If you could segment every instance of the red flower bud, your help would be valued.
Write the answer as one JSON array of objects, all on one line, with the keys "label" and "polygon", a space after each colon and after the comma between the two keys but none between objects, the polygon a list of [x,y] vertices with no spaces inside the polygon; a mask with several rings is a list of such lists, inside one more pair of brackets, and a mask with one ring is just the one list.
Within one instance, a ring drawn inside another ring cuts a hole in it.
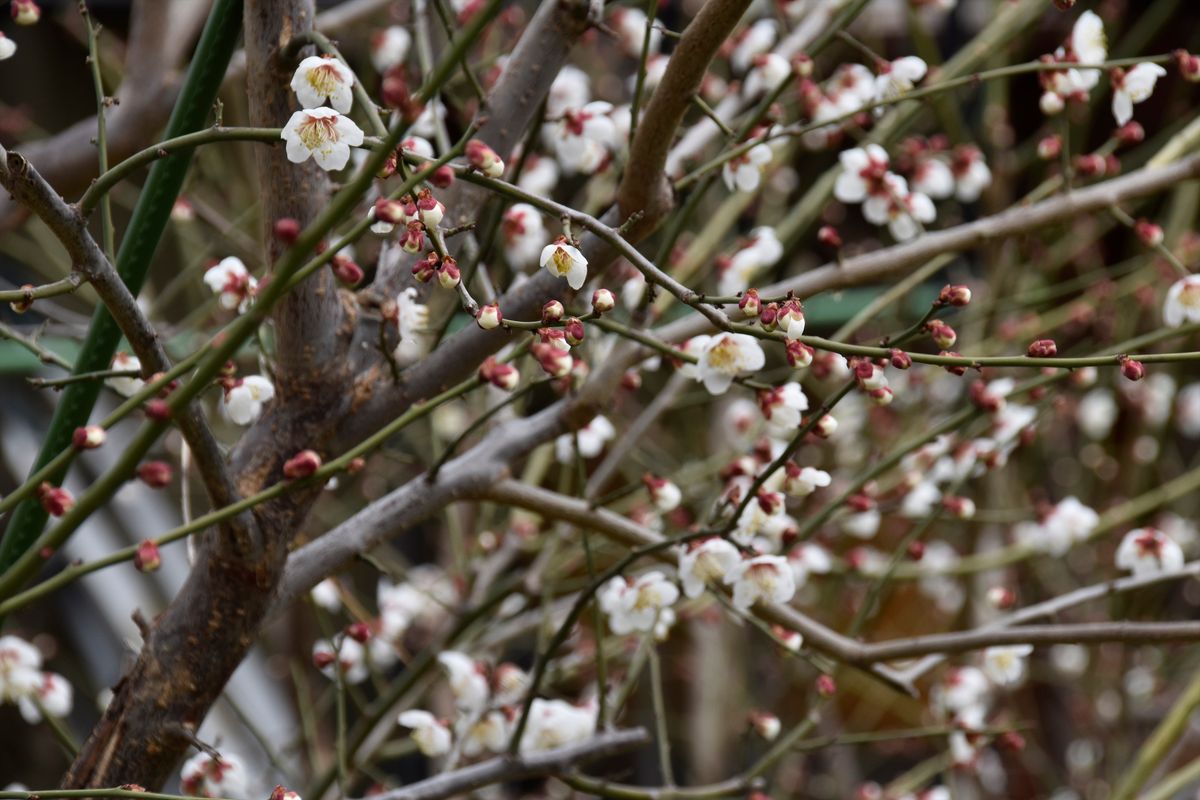
[{"label": "red flower bud", "polygon": [[77,449],[94,449],[99,447],[106,441],[106,432],[103,427],[95,425],[76,428],[72,437],[72,444]]},{"label": "red flower bud", "polygon": [[918,540],[914,540],[907,545],[906,552],[908,558],[913,561],[920,561],[924,556],[926,547],[924,542]]},{"label": "red flower bud", "polygon": [[171,465],[163,460],[145,462],[138,467],[137,474],[139,479],[149,486],[155,488],[161,488],[166,486],[171,482],[173,471]]},{"label": "red flower bud", "polygon": [[372,635],[369,626],[365,623],[360,621],[350,624],[345,631],[346,635],[352,639],[360,643],[364,643],[368,641]]},{"label": "red flower bud", "polygon": [[607,313],[615,308],[615,297],[612,291],[606,288],[600,288],[594,291],[592,298],[592,310],[597,314]]},{"label": "red flower bud", "polygon": [[968,305],[972,297],[971,290],[966,285],[948,285],[942,288],[937,301],[938,305],[946,305],[960,307]]},{"label": "red flower bud", "polygon": [[926,323],[926,328],[935,344],[940,348],[944,350],[953,346],[957,340],[957,334],[951,326],[939,319],[934,319]]},{"label": "red flower bud", "polygon": [[758,317],[762,309],[762,305],[758,290],[751,288],[742,294],[738,304],[739,308],[745,317],[749,318]]},{"label": "red flower bud", "polygon": [[1164,234],[1163,230],[1160,226],[1145,219],[1139,219],[1134,226],[1134,230],[1139,239],[1146,245],[1150,247],[1155,247],[1161,244],[1164,239]]},{"label": "red flower bud", "polygon": [[307,449],[296,454],[285,462],[283,469],[284,476],[289,479],[297,479],[307,477],[315,473],[322,466],[322,459],[315,451]]},{"label": "red flower bud", "polygon": [[563,318],[565,311],[563,304],[557,300],[550,300],[542,307],[542,322],[545,324],[551,324],[557,322]]},{"label": "red flower bud", "polygon": [[155,398],[146,402],[143,408],[147,416],[152,419],[158,421],[166,421],[170,420],[172,416],[172,412],[167,402],[160,398]]},{"label": "red flower bud", "polygon": [[480,307],[476,316],[476,321],[479,327],[484,330],[492,330],[500,326],[503,322],[503,316],[498,305],[494,303]]},{"label": "red flower bud", "polygon": [[788,340],[785,344],[786,355],[789,366],[795,369],[806,368],[812,364],[815,353],[812,347],[798,340]]},{"label": "red flower bud", "polygon": [[1032,358],[1050,358],[1057,355],[1057,346],[1053,339],[1038,339],[1031,343],[1027,349],[1027,355]]},{"label": "red flower bud", "polygon": [[573,347],[579,344],[585,339],[585,330],[582,321],[577,318],[571,318],[566,321],[563,329],[566,337],[566,341]]},{"label": "red flower bud", "polygon": [[1184,79],[1190,82],[1200,82],[1200,56],[1189,54],[1186,50],[1180,49],[1173,52],[1179,72]]},{"label": "red flower bud", "polygon": [[1116,130],[1114,136],[1120,143],[1125,145],[1141,143],[1145,137],[1145,132],[1143,126],[1136,121],[1130,121]]},{"label": "red flower bud", "polygon": [[843,241],[839,233],[836,228],[830,225],[824,225],[818,230],[817,237],[818,242],[825,246],[835,250],[840,249],[843,245]]},{"label": "red flower bud", "polygon": [[301,228],[300,224],[296,219],[286,217],[275,220],[273,228],[273,234],[277,240],[286,245],[290,245],[294,243],[301,233]]},{"label": "red flower bud", "polygon": [[1074,162],[1075,172],[1082,177],[1102,177],[1106,171],[1106,160],[1103,156],[1096,153],[1077,156]]},{"label": "red flower bud", "polygon": [[455,178],[455,174],[452,167],[444,164],[436,168],[431,175],[429,180],[431,184],[440,189],[446,189],[453,185]]},{"label": "red flower bud", "polygon": [[1121,362],[1120,367],[1122,375],[1127,379],[1131,381],[1139,381],[1145,377],[1145,367],[1141,362],[1128,358],[1124,358]]},{"label": "red flower bud", "polygon": [[75,503],[73,495],[63,487],[56,487],[44,481],[37,489],[37,497],[44,510],[52,516],[57,517],[64,515],[72,509]]},{"label": "red flower bud", "polygon": [[335,275],[342,284],[351,288],[359,284],[364,278],[364,272],[360,266],[350,259],[344,256],[334,256],[332,263],[332,268]]},{"label": "red flower bud", "polygon": [[1042,138],[1038,143],[1037,148],[1038,157],[1044,160],[1049,161],[1058,158],[1061,153],[1062,147],[1062,140],[1060,136],[1056,134]]},{"label": "red flower bud", "polygon": [[889,351],[889,360],[891,365],[896,369],[906,370],[912,367],[912,358],[908,353],[894,348]]},{"label": "red flower bud", "polygon": [[816,679],[816,689],[819,695],[823,697],[830,697],[837,693],[837,687],[835,679],[831,675],[823,674]]},{"label": "red flower bud", "polygon": [[161,565],[161,559],[158,546],[153,540],[144,540],[137,548],[134,559],[134,565],[137,570],[144,573],[148,573],[156,571]]}]

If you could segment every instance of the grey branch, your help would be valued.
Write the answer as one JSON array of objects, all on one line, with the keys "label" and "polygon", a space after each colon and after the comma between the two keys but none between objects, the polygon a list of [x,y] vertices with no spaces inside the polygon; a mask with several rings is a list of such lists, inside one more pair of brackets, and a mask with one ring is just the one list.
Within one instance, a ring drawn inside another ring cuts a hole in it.
[{"label": "grey branch", "polygon": [[436,776],[412,785],[372,796],[372,800],[435,800],[458,795],[485,786],[537,776],[564,774],[579,764],[619,754],[649,742],[651,737],[644,728],[599,734],[586,742],[519,757],[502,756]]}]

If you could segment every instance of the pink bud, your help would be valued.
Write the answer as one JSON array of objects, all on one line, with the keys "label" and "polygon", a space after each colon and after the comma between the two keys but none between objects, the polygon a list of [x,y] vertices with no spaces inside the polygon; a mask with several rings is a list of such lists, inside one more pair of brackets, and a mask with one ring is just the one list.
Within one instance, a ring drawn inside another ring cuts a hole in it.
[{"label": "pink bud", "polygon": [[408,218],[404,201],[383,197],[379,197],[373,207],[374,216],[376,220],[396,225],[406,223]]},{"label": "pink bud", "polygon": [[776,303],[769,303],[762,307],[759,317],[759,321],[762,328],[767,331],[772,331],[776,328],[779,314],[779,305]]},{"label": "pink bud", "polygon": [[476,321],[480,328],[487,330],[492,330],[500,326],[503,322],[503,316],[498,305],[494,303],[480,307],[476,316]]},{"label": "pink bud", "polygon": [[1117,140],[1122,144],[1127,145],[1140,143],[1145,139],[1145,132],[1143,126],[1136,121],[1131,121],[1118,128],[1114,135]]},{"label": "pink bud", "polygon": [[144,573],[148,573],[156,571],[161,565],[161,559],[158,546],[153,540],[144,540],[137,547],[134,559],[134,565],[137,570]]},{"label": "pink bud", "polygon": [[445,289],[452,289],[457,287],[461,280],[461,275],[455,259],[448,255],[442,259],[436,271],[439,285]]},{"label": "pink bud", "polygon": [[516,387],[520,377],[517,369],[510,364],[497,362],[493,357],[488,357],[481,365],[478,371],[479,378],[504,391],[510,391]]},{"label": "pink bud", "polygon": [[839,249],[843,246],[843,242],[837,229],[830,225],[824,225],[818,230],[817,237],[819,243],[832,249]]},{"label": "pink bud", "polygon": [[814,351],[812,347],[798,340],[788,340],[785,345],[786,355],[789,364],[792,368],[797,369],[806,368],[812,364],[814,356]]},{"label": "pink bud", "polygon": [[876,406],[885,406],[890,405],[894,398],[894,392],[889,386],[883,386],[871,390],[867,393],[869,398]]},{"label": "pink bud", "polygon": [[816,689],[819,695],[823,697],[829,697],[834,695],[837,691],[837,687],[835,679],[830,674],[821,674],[816,681]]},{"label": "pink bud", "polygon": [[563,318],[565,311],[563,304],[557,300],[550,300],[542,307],[542,322],[545,324],[551,324],[557,322]]},{"label": "pink bud", "polygon": [[833,434],[837,428],[837,422],[835,418],[825,413],[817,422],[812,431],[818,436],[822,438],[827,438]]},{"label": "pink bud", "polygon": [[366,643],[371,637],[370,627],[365,623],[360,621],[349,624],[345,631],[346,635],[352,639],[360,643]]},{"label": "pink bud", "polygon": [[1173,52],[1176,63],[1182,77],[1189,82],[1200,82],[1200,56],[1194,55],[1189,53],[1185,50],[1180,49]]},{"label": "pink bud", "polygon": [[286,217],[275,220],[273,227],[273,235],[277,240],[286,245],[290,245],[294,243],[301,233],[301,227],[299,222],[293,218]]},{"label": "pink bud", "polygon": [[971,290],[966,285],[946,285],[941,291],[937,301],[939,305],[946,305],[960,307],[968,305],[972,297]]},{"label": "pink bud", "polygon": [[926,328],[935,344],[942,349],[947,349],[953,346],[957,340],[957,334],[951,326],[939,319],[935,319],[930,321],[926,324]]},{"label": "pink bud", "polygon": [[336,661],[336,657],[332,652],[318,651],[313,653],[313,660],[314,666],[318,669],[325,669],[333,665]]},{"label": "pink bud", "polygon": [[749,318],[758,317],[761,311],[762,306],[758,291],[753,288],[751,288],[742,294],[738,304],[743,315]]},{"label": "pink bud", "polygon": [[11,12],[13,20],[19,25],[32,25],[38,22],[41,16],[41,9],[34,0],[12,0]]},{"label": "pink bud", "polygon": [[270,795],[269,800],[302,800],[296,792],[285,789],[282,785],[277,785]]},{"label": "pink bud", "polygon": [[562,350],[554,345],[536,341],[530,348],[532,354],[546,373],[552,378],[561,378],[570,374],[575,360],[568,351]]},{"label": "pink bud", "polygon": [[794,74],[799,78],[805,78],[809,77],[813,74],[814,64],[812,57],[802,53],[792,56],[791,61]]},{"label": "pink bud", "polygon": [[173,415],[170,407],[166,401],[160,398],[155,398],[146,402],[143,408],[147,416],[151,419],[158,421],[169,421]]},{"label": "pink bud", "polygon": [[171,465],[164,461],[148,461],[139,466],[137,472],[138,478],[150,487],[159,488],[165,487],[171,482],[173,471]]},{"label": "pink bud", "polygon": [[73,434],[72,441],[73,446],[77,449],[94,449],[99,447],[106,441],[106,432],[103,427],[96,425],[76,428]]},{"label": "pink bud", "polygon": [[15,300],[10,302],[10,306],[15,313],[22,314],[28,311],[33,305],[35,300],[34,295],[34,291],[35,287],[31,284],[23,284],[20,288],[25,293],[20,300]]},{"label": "pink bud", "polygon": [[314,474],[322,465],[322,459],[314,450],[306,449],[296,454],[285,462],[283,469],[284,476],[289,479],[300,479]]},{"label": "pink bud", "polygon": [[1130,381],[1139,381],[1143,379],[1145,375],[1145,368],[1142,362],[1128,358],[1123,358],[1120,367],[1123,376]]},{"label": "pink bud", "polygon": [[986,595],[987,601],[995,608],[999,610],[1004,610],[1012,607],[1016,601],[1016,595],[1011,589],[1001,586],[993,586],[987,590]]},{"label": "pink bud", "polygon": [[1076,0],[1053,0],[1053,3],[1056,8],[1061,11],[1067,11],[1074,7]]},{"label": "pink bud", "polygon": [[585,332],[583,322],[577,318],[571,318],[566,321],[563,328],[568,345],[575,346],[581,343],[585,337]]},{"label": "pink bud", "polygon": [[435,252],[430,252],[427,257],[415,263],[411,270],[414,277],[418,282],[425,283],[429,282],[437,274],[437,270],[440,265],[440,260]]},{"label": "pink bud", "polygon": [[1050,358],[1057,355],[1057,346],[1053,339],[1039,339],[1031,343],[1027,349],[1027,355],[1032,358]]},{"label": "pink bud", "polygon": [[52,516],[57,517],[64,515],[72,509],[75,503],[73,495],[63,487],[56,487],[44,481],[37,489],[37,495],[40,503],[45,511]]},{"label": "pink bud", "polygon": [[[943,366],[946,371],[957,376],[965,375],[967,367],[960,364],[948,364]],[[961,356],[958,352],[946,350],[939,351],[940,356],[945,357],[960,358]]]},{"label": "pink bud", "polygon": [[914,540],[907,545],[906,552],[908,558],[913,561],[920,561],[924,556],[926,548],[925,543],[918,540]]},{"label": "pink bud", "polygon": [[335,275],[342,284],[348,287],[353,287],[359,284],[364,278],[364,273],[361,267],[347,257],[339,255],[333,258],[332,263],[332,268]]},{"label": "pink bud", "polygon": [[404,234],[401,238],[401,246],[404,251],[413,254],[421,252],[425,247],[424,236],[425,228],[420,222],[415,220],[408,223]]},{"label": "pink bud", "polygon": [[431,175],[429,180],[431,184],[440,189],[446,189],[453,185],[455,178],[455,174],[452,167],[444,164],[436,168]]},{"label": "pink bud", "polygon": [[1155,247],[1163,243],[1164,238],[1164,234],[1163,230],[1160,226],[1145,219],[1139,219],[1134,226],[1135,233],[1144,244],[1150,247]]},{"label": "pink bud", "polygon": [[947,512],[957,519],[963,520],[970,519],[974,516],[976,509],[975,503],[970,498],[950,495],[943,498],[942,503]]},{"label": "pink bud", "polygon": [[912,364],[911,356],[905,352],[894,348],[889,351],[889,356],[890,364],[895,368],[905,370],[911,368]]},{"label": "pink bud", "polygon": [[1105,174],[1107,163],[1105,158],[1096,153],[1077,156],[1074,163],[1076,173],[1082,177],[1101,177]]},{"label": "pink bud", "polygon": [[614,294],[608,288],[600,288],[594,291],[592,298],[592,309],[597,314],[606,313],[614,309],[616,303]]},{"label": "pink bud", "polygon": [[352,459],[346,466],[345,470],[348,475],[354,475],[362,471],[365,466],[365,459],[360,456]]},{"label": "pink bud", "polygon": [[496,152],[480,139],[470,139],[465,148],[465,155],[471,166],[490,178],[498,178],[502,176],[504,171],[504,163]]},{"label": "pink bud", "polygon": [[1037,147],[1037,153],[1040,159],[1048,161],[1058,158],[1061,153],[1062,145],[1062,140],[1060,136],[1056,134],[1050,136],[1046,136],[1039,141]]}]

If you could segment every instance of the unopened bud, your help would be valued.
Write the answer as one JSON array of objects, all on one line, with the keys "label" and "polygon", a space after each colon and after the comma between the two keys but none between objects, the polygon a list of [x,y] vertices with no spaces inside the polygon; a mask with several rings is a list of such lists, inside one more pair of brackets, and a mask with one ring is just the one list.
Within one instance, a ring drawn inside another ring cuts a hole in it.
[{"label": "unopened bud", "polygon": [[25,26],[32,25],[38,22],[41,16],[41,9],[34,0],[12,0],[11,12],[12,17],[16,24]]},{"label": "unopened bud", "polygon": [[461,273],[454,258],[448,255],[442,259],[436,271],[439,285],[444,289],[453,289],[457,287],[461,281]]},{"label": "unopened bud", "polygon": [[935,344],[943,350],[948,349],[954,345],[957,340],[957,334],[951,326],[939,319],[934,319],[926,323],[926,328]]},{"label": "unopened bud", "polygon": [[1049,161],[1058,158],[1062,150],[1062,140],[1060,136],[1056,134],[1042,138],[1038,143],[1037,148],[1038,157],[1044,160]]},{"label": "unopened bud", "polygon": [[1200,82],[1200,56],[1188,53],[1187,51],[1181,49],[1174,51],[1176,63],[1182,77],[1189,82]]},{"label": "unopened bud", "polygon": [[350,638],[360,643],[366,643],[371,637],[370,627],[364,622],[359,621],[349,624],[345,630],[346,635]]},{"label": "unopened bud", "polygon": [[480,328],[487,330],[492,330],[500,326],[503,322],[503,316],[498,305],[493,303],[480,307],[476,316],[476,321]]},{"label": "unopened bud", "polygon": [[821,674],[816,680],[815,686],[818,694],[824,697],[830,697],[837,693],[837,687],[835,679],[830,674]]},{"label": "unopened bud", "polygon": [[75,448],[80,450],[97,448],[104,444],[106,437],[106,432],[103,427],[96,425],[76,428],[72,437],[72,443]]},{"label": "unopened bud", "polygon": [[144,573],[148,573],[156,571],[161,565],[161,559],[158,546],[153,540],[145,540],[138,545],[134,559],[134,565],[137,570]]},{"label": "unopened bud", "polygon": [[70,491],[62,487],[53,486],[45,481],[37,489],[37,497],[44,510],[50,515],[56,517],[62,516],[71,510],[76,502]]},{"label": "unopened bud", "polygon": [[583,322],[577,318],[570,318],[564,324],[563,330],[568,344],[574,346],[579,344],[585,339],[585,332]]},{"label": "unopened bud", "polygon": [[812,347],[798,340],[788,340],[785,345],[786,355],[789,365],[794,369],[800,369],[809,367],[813,361],[815,353]]},{"label": "unopened bud", "polygon": [[520,377],[518,370],[510,364],[497,362],[493,357],[489,357],[481,365],[478,372],[480,378],[494,386],[505,391],[510,391],[515,388],[519,381]]},{"label": "unopened bud", "polygon": [[283,244],[290,245],[296,241],[301,232],[301,227],[299,222],[295,218],[286,217],[277,219],[274,223],[273,230],[274,237]]},{"label": "unopened bud", "polygon": [[813,428],[813,432],[818,436],[822,438],[827,438],[832,435],[836,431],[838,424],[836,419],[828,414],[824,414],[817,422]]},{"label": "unopened bud", "polygon": [[773,331],[776,327],[780,310],[778,303],[769,303],[762,307],[759,317],[759,322],[762,328],[766,331]]},{"label": "unopened bud", "polygon": [[488,177],[495,178],[502,177],[504,170],[504,163],[497,153],[480,139],[470,139],[465,148],[465,154],[470,165]]},{"label": "unopened bud", "polygon": [[868,391],[868,396],[873,403],[878,406],[886,406],[891,404],[894,398],[894,392],[889,386],[883,386]]},{"label": "unopened bud", "polygon": [[1132,359],[1126,358],[1121,361],[1120,369],[1123,376],[1130,381],[1139,381],[1143,379],[1145,375],[1145,368],[1142,362]]},{"label": "unopened bud", "polygon": [[592,298],[592,309],[597,315],[611,311],[615,306],[616,302],[613,292],[605,288],[600,288],[594,291]]},{"label": "unopened bud", "polygon": [[560,321],[566,313],[563,304],[557,300],[550,300],[542,307],[542,322],[545,324],[551,324]]},{"label": "unopened bud", "polygon": [[154,398],[146,402],[143,408],[147,417],[157,421],[167,421],[171,419],[172,415],[171,408],[165,400],[160,398]]},{"label": "unopened bud", "polygon": [[[965,375],[967,367],[961,364],[952,363],[943,365],[944,369],[948,372],[957,376]],[[943,350],[939,352],[939,356],[950,358],[961,358],[961,354],[955,351]]]},{"label": "unopened bud", "polygon": [[359,265],[347,257],[338,255],[334,257],[332,261],[332,268],[335,275],[340,282],[344,285],[351,288],[359,284],[364,278],[364,271]]},{"label": "unopened bud", "polygon": [[907,353],[898,349],[891,349],[889,352],[889,360],[892,367],[899,369],[906,370],[912,367],[912,357]]},{"label": "unopened bud", "polygon": [[286,478],[294,480],[307,477],[315,473],[322,466],[322,459],[314,450],[306,449],[296,454],[285,462],[283,469],[283,473]]},{"label": "unopened bud", "polygon": [[440,189],[447,189],[453,185],[455,178],[455,174],[452,167],[444,164],[436,168],[431,175],[429,180],[432,185]]},{"label": "unopened bud", "polygon": [[925,543],[919,540],[914,540],[907,545],[906,554],[911,561],[921,561],[925,555],[926,547]]},{"label": "unopened bud", "polygon": [[143,462],[137,469],[138,478],[147,485],[154,488],[163,488],[171,482],[173,471],[171,465],[163,460]]},{"label": "unopened bud", "polygon": [[1027,349],[1027,355],[1032,358],[1050,358],[1057,355],[1057,347],[1055,341],[1051,339],[1039,339],[1031,343]]},{"label": "unopened bud", "polygon": [[752,288],[742,294],[738,304],[739,308],[744,316],[748,318],[758,317],[762,309],[762,305],[758,291]]},{"label": "unopened bud", "polygon": [[836,228],[830,225],[825,225],[818,229],[817,238],[818,242],[825,246],[835,250],[840,249],[843,245],[843,241],[839,233]]},{"label": "unopened bud", "polygon": [[282,785],[277,785],[270,795],[269,800],[301,800],[300,796],[294,791],[286,789]]},{"label": "unopened bud", "polygon": [[954,517],[961,520],[971,519],[975,514],[976,508],[975,504],[970,498],[959,496],[948,496],[943,498],[942,503],[947,512]]},{"label": "unopened bud", "polygon": [[1107,165],[1106,159],[1102,156],[1098,154],[1093,153],[1077,156],[1074,162],[1075,172],[1082,177],[1101,177],[1105,174]]},{"label": "unopened bud", "polygon": [[964,285],[948,285],[942,288],[937,301],[938,305],[946,305],[960,307],[965,306],[969,304],[972,296],[970,288]]},{"label": "unopened bud", "polygon": [[1143,126],[1136,121],[1130,121],[1118,128],[1113,136],[1122,144],[1127,145],[1140,143],[1145,139],[1145,132]]},{"label": "unopened bud", "polygon": [[1162,227],[1145,219],[1139,219],[1134,226],[1134,230],[1139,239],[1146,245],[1150,247],[1155,247],[1163,243],[1164,237],[1164,233]]},{"label": "unopened bud", "polygon": [[986,593],[986,599],[991,606],[999,610],[1004,610],[1012,607],[1016,602],[1016,594],[1010,589],[1003,586],[993,586],[988,589]]}]

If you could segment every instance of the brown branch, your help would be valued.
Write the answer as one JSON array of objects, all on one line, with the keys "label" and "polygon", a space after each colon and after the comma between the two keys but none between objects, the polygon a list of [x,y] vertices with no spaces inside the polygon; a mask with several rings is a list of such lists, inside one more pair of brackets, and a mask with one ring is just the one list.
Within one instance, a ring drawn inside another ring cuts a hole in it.
[{"label": "brown branch", "polygon": [[587,741],[542,752],[516,757],[502,756],[436,776],[420,782],[372,796],[371,800],[435,800],[460,795],[486,786],[540,776],[563,774],[577,765],[619,754],[650,742],[651,738],[644,728],[626,730],[599,734]]},{"label": "brown branch", "polygon": [[671,57],[666,70],[638,124],[634,141],[630,143],[630,154],[617,196],[621,219],[627,219],[640,210],[644,215],[631,227],[630,236],[635,242],[655,230],[674,205],[673,189],[665,169],[672,142],[710,63],[749,5],[751,0],[708,0],[688,25]]}]

